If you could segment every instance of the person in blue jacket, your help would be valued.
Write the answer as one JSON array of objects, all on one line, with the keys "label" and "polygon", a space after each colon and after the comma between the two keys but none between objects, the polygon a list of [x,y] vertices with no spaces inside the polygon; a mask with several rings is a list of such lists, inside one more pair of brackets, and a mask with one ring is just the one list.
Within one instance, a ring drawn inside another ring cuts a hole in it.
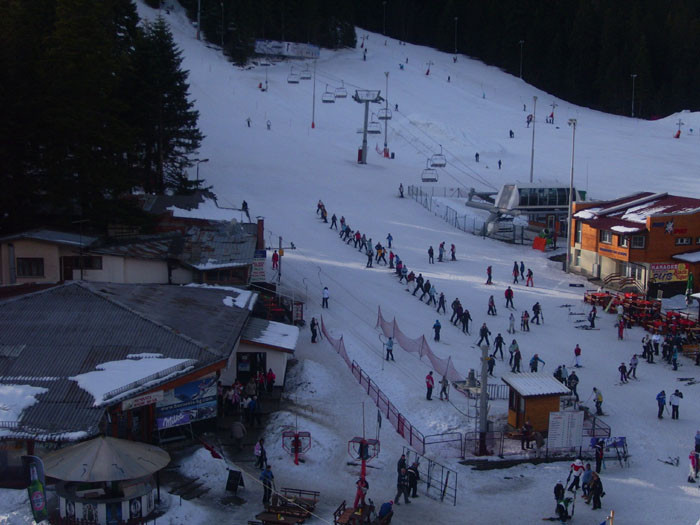
[{"label": "person in blue jacket", "polygon": [[657,394],[656,398],[658,406],[658,413],[657,417],[660,419],[664,418],[663,417],[663,413],[665,406],[666,399],[666,395],[664,390],[663,390]]},{"label": "person in blue jacket", "polygon": [[390,514],[393,513],[393,500],[392,500],[382,504],[378,513],[377,517],[381,519],[386,517]]},{"label": "person in blue jacket", "polygon": [[263,501],[263,505],[269,505],[271,497],[272,491],[272,485],[274,481],[274,476],[272,472],[269,463],[265,469],[260,475],[259,479],[261,480],[264,488]]},{"label": "person in blue jacket", "polygon": [[434,340],[439,342],[440,340],[440,335],[441,325],[437,318],[433,326],[433,328],[435,333],[434,338]]},{"label": "person in blue jacket", "polygon": [[545,362],[540,358],[539,357],[537,353],[535,353],[533,357],[531,359],[529,365],[530,363],[530,371],[534,373],[538,372],[538,363],[542,363],[542,365],[545,365]]}]

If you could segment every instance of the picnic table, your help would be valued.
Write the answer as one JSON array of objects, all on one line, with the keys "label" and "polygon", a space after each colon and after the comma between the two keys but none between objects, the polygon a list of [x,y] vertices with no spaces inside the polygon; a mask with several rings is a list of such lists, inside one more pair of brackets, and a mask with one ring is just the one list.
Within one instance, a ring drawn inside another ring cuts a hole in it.
[{"label": "picnic table", "polygon": [[606,307],[613,295],[607,292],[587,292],[584,296],[584,302],[597,306]]},{"label": "picnic table", "polygon": [[274,525],[297,524],[302,524],[306,518],[273,512],[265,511],[256,515],[256,519],[263,523],[263,525]]}]

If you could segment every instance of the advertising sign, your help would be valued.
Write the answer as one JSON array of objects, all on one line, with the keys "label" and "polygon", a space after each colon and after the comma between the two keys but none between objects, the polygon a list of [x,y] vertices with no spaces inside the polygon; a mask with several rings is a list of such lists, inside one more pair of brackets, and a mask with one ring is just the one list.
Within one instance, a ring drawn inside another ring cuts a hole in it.
[{"label": "advertising sign", "polygon": [[46,503],[44,470],[42,460],[36,456],[22,456],[22,461],[24,466],[28,473],[27,478],[28,482],[27,487],[30,503],[32,510],[34,520],[37,524],[48,519],[48,513]]},{"label": "advertising sign", "polygon": [[205,377],[198,379],[164,392],[162,399],[156,403],[156,420],[159,430],[184,425],[192,422],[217,417],[217,387],[215,374],[211,374]]},{"label": "advertising sign", "polygon": [[547,443],[548,448],[576,448],[581,445],[583,433],[583,421],[584,415],[583,411],[567,411],[563,412],[550,412],[549,417],[548,442]]},{"label": "advertising sign", "polygon": [[128,410],[145,406],[152,404],[154,404],[163,399],[163,391],[159,391],[151,393],[146,394],[130,399],[128,399],[122,402],[122,410]]},{"label": "advertising sign", "polygon": [[266,282],[265,268],[266,250],[256,250],[254,256],[251,273],[251,282]]},{"label": "advertising sign", "polygon": [[300,58],[319,58],[320,54],[320,48],[314,45],[292,42],[265,40],[256,40],[255,45],[255,52],[258,54],[289,57]]},{"label": "advertising sign", "polygon": [[684,263],[650,263],[650,282],[660,283],[677,282],[684,282],[688,280],[688,266]]}]

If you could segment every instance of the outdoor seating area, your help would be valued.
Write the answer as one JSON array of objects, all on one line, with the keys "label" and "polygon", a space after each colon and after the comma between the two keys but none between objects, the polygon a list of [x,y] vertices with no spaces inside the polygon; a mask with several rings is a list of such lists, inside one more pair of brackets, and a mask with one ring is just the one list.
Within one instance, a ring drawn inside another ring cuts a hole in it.
[{"label": "outdoor seating area", "polygon": [[371,524],[371,517],[375,509],[374,505],[365,503],[362,504],[356,509],[350,506],[347,506],[344,500],[333,513],[334,521],[334,525],[356,525]]},{"label": "outdoor seating area", "polygon": [[271,501],[271,504],[267,506],[265,511],[258,514],[255,518],[263,525],[300,524],[311,517],[314,509],[320,498],[320,492],[300,489],[288,488],[282,488],[280,494],[274,494]]}]

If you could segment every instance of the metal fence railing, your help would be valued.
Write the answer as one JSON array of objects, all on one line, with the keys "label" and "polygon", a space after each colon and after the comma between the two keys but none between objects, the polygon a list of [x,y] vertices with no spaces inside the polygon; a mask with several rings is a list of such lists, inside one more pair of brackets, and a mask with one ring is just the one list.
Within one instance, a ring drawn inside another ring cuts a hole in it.
[{"label": "metal fence railing", "polygon": [[[486,443],[487,455],[503,456],[504,450],[505,433],[501,431],[492,431],[486,433]],[[463,450],[464,450],[465,455],[480,455],[480,432],[470,432],[465,433]]]},{"label": "metal fence railing", "polygon": [[404,446],[402,451],[406,456],[408,465],[411,465],[414,461],[418,461],[419,481],[419,490],[429,497],[438,500],[442,502],[447,501],[455,505],[457,500],[458,484],[457,472],[442,465]]}]

